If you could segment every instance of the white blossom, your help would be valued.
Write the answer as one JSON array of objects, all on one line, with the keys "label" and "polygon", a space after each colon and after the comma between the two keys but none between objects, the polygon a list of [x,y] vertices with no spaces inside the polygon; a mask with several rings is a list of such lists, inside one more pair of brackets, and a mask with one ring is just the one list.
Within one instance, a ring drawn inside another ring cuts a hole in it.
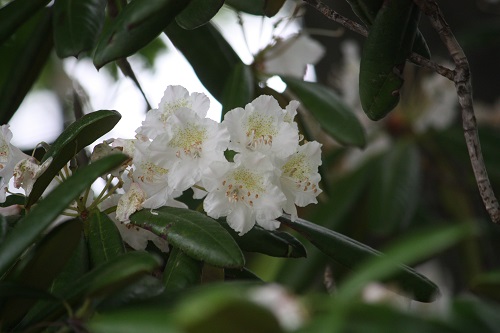
[{"label": "white blossom", "polygon": [[0,128],[0,195],[0,203],[5,202],[6,198],[6,193],[10,179],[14,176],[14,171],[15,167],[20,161],[24,159],[29,158],[29,155],[24,154],[20,149],[12,145],[10,142],[13,136],[9,128],[9,125],[2,125]]},{"label": "white blossom", "polygon": [[280,224],[275,219],[282,215],[282,207],[287,199],[275,183],[275,167],[265,155],[257,152],[252,153],[238,154],[234,157],[235,163],[225,162],[214,162],[210,167],[210,176],[204,179],[204,184],[208,194],[204,201],[204,208],[207,214],[215,219],[225,216],[228,224],[241,235],[249,231],[256,223],[268,230],[275,230]]},{"label": "white blossom", "polygon": [[321,177],[318,172],[318,166],[321,165],[321,144],[315,141],[312,141],[298,147],[297,151],[283,162],[280,168],[281,172],[280,180],[281,188],[287,199],[283,209],[286,213],[290,214],[293,221],[297,216],[297,211],[295,206],[303,207],[311,203],[317,203],[316,197],[322,192],[318,185]]},{"label": "white blossom", "polygon": [[227,148],[229,143],[229,135],[226,129],[212,119],[206,118],[202,118],[191,109],[182,109],[173,112],[169,119],[165,129],[165,133],[156,137],[152,142],[149,148],[153,157],[168,167],[169,171],[169,184],[177,190],[184,191],[201,180],[203,172],[215,161],[225,161],[224,152]]},{"label": "white blossom", "polygon": [[175,111],[183,109],[191,109],[202,118],[206,117],[209,108],[210,102],[208,98],[205,94],[196,92],[189,94],[188,90],[181,86],[168,86],[160,103],[157,109],[150,110],[146,115],[146,119],[142,122],[142,126],[136,130],[137,134],[153,139],[158,135],[164,132],[167,120]]},{"label": "white blossom", "polygon": [[52,161],[52,157],[48,159],[41,164],[34,158],[30,156],[20,161],[15,165],[13,173],[14,181],[14,187],[18,188],[22,187],[24,190],[26,195],[30,194],[34,184],[37,179],[48,167]]},{"label": "white blossom", "polygon": [[143,203],[143,207],[148,208],[157,208],[167,204],[166,203],[175,196],[174,189],[168,184],[168,176],[169,170],[157,160],[152,157],[149,148],[150,143],[137,141],[136,144],[136,148],[133,160],[133,167],[129,174],[132,179],[146,194],[147,199]]},{"label": "white blossom", "polygon": [[243,108],[237,108],[230,111],[224,117],[223,125],[226,126],[230,134],[230,141],[229,148],[237,152],[257,151],[270,156],[281,158],[285,158],[295,152],[299,139],[297,125],[284,120],[286,115],[288,119],[293,116],[293,112],[297,107],[299,103],[291,103],[286,111],[281,108],[278,103],[272,96],[262,95],[257,98]]},{"label": "white blossom", "polygon": [[146,194],[137,183],[133,182],[130,186],[127,192],[121,196],[118,202],[116,210],[116,218],[120,221],[128,221],[131,214],[141,209],[142,209],[144,201],[146,200]]},{"label": "white blossom", "polygon": [[298,78],[303,78],[305,74],[307,64],[316,64],[323,56],[325,52],[324,47],[318,42],[312,39],[307,34],[297,34],[285,39],[278,39],[276,43],[266,48],[262,51],[260,56],[263,60],[260,65],[263,73],[290,76]]}]

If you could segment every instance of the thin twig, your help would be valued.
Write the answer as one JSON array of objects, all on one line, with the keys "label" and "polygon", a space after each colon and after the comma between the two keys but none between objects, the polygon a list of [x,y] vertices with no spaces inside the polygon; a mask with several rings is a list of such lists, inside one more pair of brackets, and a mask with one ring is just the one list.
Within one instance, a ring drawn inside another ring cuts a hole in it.
[{"label": "thin twig", "polygon": [[365,37],[369,36],[366,28],[360,24],[349,19],[341,15],[319,0],[303,0],[303,1],[316,9],[326,17],[329,19],[334,21],[340,24],[346,28],[359,34]]},{"label": "thin twig", "polygon": [[484,205],[489,214],[492,221],[496,223],[500,222],[500,206],[496,198],[488,177],[487,171],[484,164],[473,107],[472,89],[469,64],[464,52],[454,36],[439,7],[435,1],[431,0],[414,0],[424,14],[429,18],[432,25],[445,45],[456,66],[454,72],[453,80],[456,87],[459,102],[462,112],[462,119],[465,139],[467,146],[473,170]]},{"label": "thin twig", "polygon": [[[432,0],[413,0],[420,8],[423,13],[428,16],[434,28],[438,33],[449,52],[456,66],[454,70],[445,67],[437,64],[413,52],[408,59],[416,65],[430,69],[454,82],[457,90],[457,94],[460,106],[462,110],[462,119],[465,138],[473,170],[484,205],[489,214],[492,221],[496,223],[500,222],[500,206],[494,194],[483,160],[474,112],[472,100],[472,88],[470,78],[470,68],[466,57],[462,49],[455,38],[444,18],[436,2]],[[363,36],[367,37],[368,33],[367,29],[361,25],[339,14],[325,4],[320,0],[302,0],[316,9],[326,17],[340,24],[346,28]]]}]

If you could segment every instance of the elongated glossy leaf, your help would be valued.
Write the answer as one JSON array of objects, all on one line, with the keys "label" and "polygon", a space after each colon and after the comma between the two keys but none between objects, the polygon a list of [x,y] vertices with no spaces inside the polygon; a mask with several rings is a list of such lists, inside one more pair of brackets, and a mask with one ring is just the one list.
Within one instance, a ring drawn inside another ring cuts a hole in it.
[{"label": "elongated glossy leaf", "polygon": [[[16,282],[24,284],[29,287],[43,291],[47,289],[52,281],[58,274],[71,257],[79,241],[83,228],[81,221],[77,220],[71,220],[58,226],[47,235],[33,251],[32,257],[24,259],[25,263],[21,262],[22,270],[14,277]],[[4,307],[0,314],[0,320],[7,327],[15,323],[23,317],[30,307],[35,304],[36,299],[16,298],[11,299],[4,304]]]},{"label": "elongated glossy leaf", "polygon": [[285,3],[285,0],[266,0],[265,3],[265,7],[264,11],[266,16],[268,17],[272,17],[276,15]]},{"label": "elongated glossy leaf", "polygon": [[[382,6],[384,0],[346,0],[352,8],[354,13],[359,17],[368,28],[370,28],[374,21],[378,12]],[[417,30],[412,50],[428,59],[432,58],[431,57],[430,50],[421,32]]]},{"label": "elongated glossy leaf", "polygon": [[[89,272],[73,282],[59,293],[64,296],[65,301],[70,305],[81,301],[86,297],[100,297],[111,294],[131,284],[147,274],[158,268],[161,263],[159,258],[143,251],[132,251],[115,258]],[[52,303],[44,302],[43,306],[37,307],[36,311],[30,311],[17,328],[21,330],[43,320],[53,320],[61,316],[65,311],[65,306],[61,303]]]},{"label": "elongated glossy leaf", "polygon": [[54,4],[54,39],[57,55],[61,58],[72,56],[78,57],[81,52],[91,50],[94,46],[97,40],[98,34],[101,30],[104,22],[106,0],[56,0]]},{"label": "elongated glossy leaf", "polygon": [[217,29],[213,25],[209,23],[193,30],[185,30],[181,28],[174,22],[168,26],[165,30],[166,35],[174,45],[184,56],[190,63],[201,82],[217,100],[222,101],[224,87],[230,76],[235,65],[242,63],[240,58]]},{"label": "elongated glossy leaf", "polygon": [[239,247],[234,240],[218,222],[201,213],[187,209],[168,207],[163,207],[153,211],[145,209],[131,215],[130,219],[132,223],[143,228],[150,230],[158,236],[165,237],[170,244],[180,249],[192,258],[203,261],[215,266],[226,267],[242,267],[244,264],[244,258]]},{"label": "elongated glossy leaf", "polygon": [[219,221],[219,222],[235,240],[243,251],[262,253],[270,256],[279,257],[301,258],[307,256],[306,250],[300,241],[288,233],[280,231],[269,231],[257,226],[256,226],[244,235],[240,236],[224,221]]},{"label": "elongated glossy leaf", "polygon": [[361,104],[368,117],[373,120],[379,120],[387,115],[399,103],[399,90],[403,84],[402,74],[406,59],[411,51],[417,28],[420,12],[414,3],[410,0],[401,0],[399,1],[386,1],[380,9],[372,26],[368,37],[364,43],[360,66],[359,85]]},{"label": "elongated glossy leaf", "polygon": [[244,107],[246,104],[251,102],[254,96],[254,88],[255,84],[253,74],[251,68],[247,65],[243,63],[235,65],[229,77],[227,78],[222,95],[222,118],[229,111],[237,107]]},{"label": "elongated glossy leaf", "polygon": [[[315,212],[311,218],[323,227],[334,230],[351,221],[349,213],[357,209],[357,205],[363,192],[365,191],[374,161],[370,160],[359,168],[339,178],[332,183],[332,190],[328,201],[324,203],[320,203]],[[307,260],[301,261],[286,261],[281,268],[277,277],[277,281],[298,292],[303,292],[320,276],[324,274],[324,268],[328,261],[328,257],[311,244],[305,243],[308,255]]]},{"label": "elongated glossy leaf", "polygon": [[335,93],[326,87],[316,83],[308,82],[289,77],[282,77],[282,80],[286,83],[288,87],[319,122],[323,129],[335,139],[342,144],[360,147],[364,147],[366,143],[365,133],[363,128],[355,114],[345,105]]},{"label": "elongated glossy leaf", "polygon": [[175,246],[170,253],[168,261],[163,274],[163,282],[167,292],[177,291],[200,283],[201,279],[202,269],[203,263],[192,258],[187,255]]},{"label": "elongated glossy leaf", "polygon": [[265,13],[265,1],[267,0],[255,0],[251,1],[247,0],[226,0],[225,3],[230,6],[239,11],[254,15],[264,15]]},{"label": "elongated glossy leaf", "polygon": [[82,149],[93,142],[112,129],[120,119],[121,115],[117,112],[113,110],[101,110],[85,115],[66,128],[62,134],[55,141],[43,157],[42,162],[46,161],[50,158],[52,158],[50,165],[40,177],[36,181],[28,198],[26,206],[29,207],[37,201],[53,179],[64,166]]},{"label": "elongated glossy leaf", "polygon": [[400,142],[382,157],[377,166],[372,172],[371,187],[369,196],[368,209],[369,213],[367,217],[373,233],[380,235],[387,235],[408,224],[414,213],[420,196],[419,188],[420,180],[420,162],[419,153],[413,144],[406,142]]},{"label": "elongated glossy leaf", "polygon": [[23,252],[39,238],[41,234],[62,212],[76,198],[89,186],[93,183],[96,178],[118,166],[128,158],[125,155],[117,154],[116,155],[108,156],[86,167],[80,169],[73,175],[52,191],[45,199],[40,202],[21,220],[0,245],[0,276],[3,276],[5,273]]},{"label": "elongated glossy leaf", "polygon": [[120,290],[117,291],[111,295],[107,295],[106,298],[101,301],[97,307],[98,312],[107,311],[123,307],[133,303],[147,301],[152,298],[158,297],[166,290],[161,280],[151,275],[144,275],[136,281],[129,284]]},{"label": "elongated glossy leaf", "polygon": [[85,222],[87,225],[87,235],[91,265],[95,267],[112,259],[124,253],[125,253],[125,248],[119,231],[114,222],[106,214],[96,210],[89,217]]},{"label": "elongated glossy leaf", "polygon": [[53,46],[52,35],[52,11],[49,9],[44,9],[28,20],[19,28],[11,38],[0,45],[0,82],[0,123],[5,125],[9,121],[38,77],[44,66],[48,58]]},{"label": "elongated glossy leaf", "polygon": [[89,287],[86,292],[89,297],[97,297],[112,293],[117,290],[127,285],[131,282],[136,280],[141,276],[152,271],[160,266],[161,260],[157,257],[146,252],[138,251],[133,251],[116,257],[99,267],[99,278],[95,278],[89,283]]},{"label": "elongated glossy leaf", "polygon": [[254,15],[258,15],[263,16],[272,17],[277,14],[283,5],[285,1],[283,0],[226,0],[225,3],[230,6],[237,10]]},{"label": "elongated glossy leaf", "polygon": [[338,289],[337,297],[340,302],[347,302],[360,292],[365,285],[370,281],[388,278],[391,275],[396,274],[399,288],[410,295],[407,296],[422,302],[429,302],[434,300],[439,293],[439,289],[431,282],[421,275],[401,264],[406,263],[411,264],[427,258],[453,245],[471,233],[470,225],[460,224],[449,227],[434,228],[408,236],[400,240],[390,248],[385,251],[384,255],[373,257],[368,261],[363,263]]},{"label": "elongated glossy leaf", "polygon": [[224,0],[191,0],[185,9],[177,15],[176,20],[179,26],[185,29],[194,29],[207,23],[215,16],[224,3]]},{"label": "elongated glossy leaf", "polygon": [[113,21],[112,26],[105,30],[98,42],[94,56],[94,64],[98,69],[111,61],[129,56],[133,54],[156,38],[188,3],[188,1],[168,0],[151,0],[147,1],[133,0],[125,6],[116,19]]},{"label": "elongated glossy leaf", "polygon": [[5,41],[21,26],[33,15],[51,1],[49,0],[15,0],[17,1],[12,1],[0,9],[0,46]]},{"label": "elongated glossy leaf", "polygon": [[[300,233],[305,237],[316,247],[335,261],[349,268],[353,268],[363,262],[371,260],[383,260],[378,257],[385,258],[380,252],[370,247],[343,235],[310,222],[302,219],[298,219],[294,222],[290,221],[287,217],[284,216],[277,219],[284,224]],[[433,300],[438,292],[438,287],[426,278],[411,268],[401,264],[404,260],[391,260],[391,271],[382,277],[386,277],[392,273],[391,277],[403,291],[416,300],[424,302],[429,302]],[[462,235],[463,237],[463,228],[461,228]]]}]

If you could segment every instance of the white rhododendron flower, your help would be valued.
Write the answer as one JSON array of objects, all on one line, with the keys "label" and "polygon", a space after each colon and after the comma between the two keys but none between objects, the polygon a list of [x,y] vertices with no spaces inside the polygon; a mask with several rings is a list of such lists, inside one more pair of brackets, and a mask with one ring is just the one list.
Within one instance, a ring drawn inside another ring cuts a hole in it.
[{"label": "white rhododendron flower", "polygon": [[136,132],[140,135],[153,139],[158,135],[164,133],[168,118],[177,110],[182,109],[190,109],[197,113],[201,118],[205,118],[209,108],[210,102],[207,96],[202,93],[189,93],[187,89],[181,86],[168,86],[160,103],[158,109],[151,110],[147,113],[145,121],[142,122],[142,126],[138,128]]},{"label": "white rhododendron flower", "polygon": [[[116,214],[112,213],[108,214],[109,218],[115,223],[123,241],[135,250],[145,250],[149,241],[152,241],[162,252],[168,253],[169,251],[168,242],[163,238],[146,229],[134,225],[129,222],[127,217],[126,221],[121,221],[118,217],[118,208],[117,209]],[[99,204],[100,211],[103,211],[118,204],[120,207],[120,201],[123,196],[115,194]],[[137,201],[134,199],[128,201],[132,206],[141,201],[140,194],[136,192],[134,195],[138,195]]]},{"label": "white rhododendron flower", "polygon": [[165,129],[165,133],[158,136],[153,140],[149,148],[152,155],[169,168],[169,185],[182,192],[201,180],[202,174],[209,166],[212,163],[216,161],[225,161],[224,153],[229,143],[229,135],[226,129],[220,126],[220,124],[209,118],[202,118],[191,109],[180,109],[173,112],[169,119]]},{"label": "white rhododendron flower", "polygon": [[282,215],[282,207],[287,199],[275,183],[275,167],[265,155],[257,152],[235,155],[234,163],[226,162],[212,163],[210,170],[211,174],[203,181],[208,194],[204,201],[204,209],[210,217],[217,218],[225,216],[228,224],[241,235],[249,231],[256,223],[268,230],[275,230],[280,224],[275,219]]},{"label": "white rhododendron flower", "polygon": [[304,34],[299,34],[283,39],[278,39],[276,43],[264,49],[257,58],[262,57],[263,59],[260,64],[260,70],[265,73],[270,74],[291,76],[298,78],[303,78],[306,72],[306,68],[307,64],[316,64],[323,56],[325,52],[324,47],[318,42],[312,39],[308,36]]},{"label": "white rhododendron flower", "polygon": [[173,190],[168,183],[168,174],[169,170],[164,166],[159,164],[159,161],[152,158],[149,148],[150,143],[137,141],[136,144],[136,148],[133,160],[133,168],[129,175],[132,179],[146,194],[147,198],[143,204],[143,207],[150,208],[157,208],[166,204],[169,198],[171,198],[173,194]]},{"label": "white rhododendron flower", "polygon": [[5,202],[6,198],[6,193],[10,179],[14,176],[14,171],[15,167],[21,160],[29,158],[30,156],[25,154],[18,148],[14,146],[10,143],[13,136],[9,128],[9,125],[2,125],[0,128],[0,196],[0,203]]},{"label": "white rhododendron flower", "polygon": [[[136,131],[136,140],[114,139],[111,146],[120,149],[132,158],[123,175],[119,175],[123,192],[116,206],[116,219],[128,224],[130,215],[141,209],[154,209],[164,206],[187,207],[184,203],[174,200],[190,188],[194,192],[194,199],[204,199],[203,206],[208,216],[215,218],[225,217],[228,224],[241,235],[249,231],[256,223],[268,230],[275,230],[280,224],[276,220],[284,211],[297,218],[296,206],[303,206],[316,201],[316,197],[321,191],[318,187],[319,180],[318,167],[321,163],[320,154],[320,144],[314,141],[300,146],[298,126],[294,121],[299,103],[292,100],[284,110],[272,96],[263,95],[257,98],[243,108],[236,108],[227,112],[222,124],[205,117],[209,106],[208,99],[204,94],[190,93],[181,86],[169,86],[158,108],[147,113],[146,119]],[[225,153],[229,148],[234,154],[234,162],[226,159]]]},{"label": "white rhododendron flower", "polygon": [[119,198],[116,211],[116,218],[120,221],[128,221],[131,214],[141,209],[142,209],[144,201],[146,200],[146,194],[137,183],[132,183],[126,193]]},{"label": "white rhododendron flower", "polygon": [[322,192],[318,185],[321,178],[318,172],[318,166],[322,163],[321,158],[320,143],[313,141],[298,147],[298,151],[285,160],[280,168],[281,172],[280,180],[281,188],[287,199],[286,204],[282,207],[286,213],[290,214],[294,221],[297,217],[297,213],[296,206],[303,207],[311,203],[317,203],[316,197]]},{"label": "white rhododendron flower", "polygon": [[53,159],[51,158],[48,159],[40,165],[36,159],[30,156],[20,161],[15,165],[13,173],[14,181],[14,187],[18,188],[22,187],[27,195],[29,195],[37,178],[47,169]]},{"label": "white rhododendron flower", "polygon": [[232,110],[225,115],[223,123],[227,128],[230,134],[230,140],[229,148],[237,152],[257,151],[267,155],[280,158],[284,158],[294,153],[299,141],[298,128],[285,120],[285,115],[293,115],[293,109],[299,105],[295,103],[290,104],[290,108],[286,111],[281,108],[278,103],[272,96],[262,95],[247,105],[243,108],[237,108]]}]

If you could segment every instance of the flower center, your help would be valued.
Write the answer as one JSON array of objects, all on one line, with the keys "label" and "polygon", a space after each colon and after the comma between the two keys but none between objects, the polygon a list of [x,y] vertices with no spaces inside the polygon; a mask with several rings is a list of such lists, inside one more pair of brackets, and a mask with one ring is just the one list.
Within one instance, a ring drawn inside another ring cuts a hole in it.
[{"label": "flower center", "polygon": [[167,118],[176,110],[182,108],[191,108],[191,104],[189,100],[187,99],[179,99],[169,103],[165,103],[162,107],[161,111],[161,120],[166,123]]},{"label": "flower center", "polygon": [[263,182],[263,177],[254,173],[247,169],[242,168],[234,171],[227,179],[223,180],[222,184],[226,189],[226,196],[231,203],[238,202],[243,202],[250,206],[253,206],[254,200],[259,199],[260,195],[265,189]]},{"label": "flower center", "polygon": [[272,117],[267,116],[267,117],[261,114],[253,114],[248,117],[246,129],[247,143],[247,148],[254,150],[260,146],[272,146],[273,136],[277,135],[277,130],[274,122]]},{"label": "flower center", "polygon": [[163,168],[153,163],[149,162],[145,162],[141,164],[143,175],[139,176],[138,178],[143,182],[150,183],[154,183],[155,181],[160,179],[168,173],[168,169]]},{"label": "flower center", "polygon": [[174,138],[169,142],[169,146],[173,148],[177,149],[176,155],[179,159],[182,156],[188,156],[192,158],[197,158],[201,157],[202,149],[202,144],[207,137],[207,133],[206,129],[198,125],[192,123],[188,123],[184,128],[178,128],[175,132]]},{"label": "flower center", "polygon": [[306,157],[304,154],[299,153],[292,156],[282,167],[283,176],[292,180],[296,184],[297,188],[302,188],[303,192],[304,191],[312,190],[315,194],[317,191],[317,185],[310,182],[309,176],[312,172],[311,165],[307,162]]}]

